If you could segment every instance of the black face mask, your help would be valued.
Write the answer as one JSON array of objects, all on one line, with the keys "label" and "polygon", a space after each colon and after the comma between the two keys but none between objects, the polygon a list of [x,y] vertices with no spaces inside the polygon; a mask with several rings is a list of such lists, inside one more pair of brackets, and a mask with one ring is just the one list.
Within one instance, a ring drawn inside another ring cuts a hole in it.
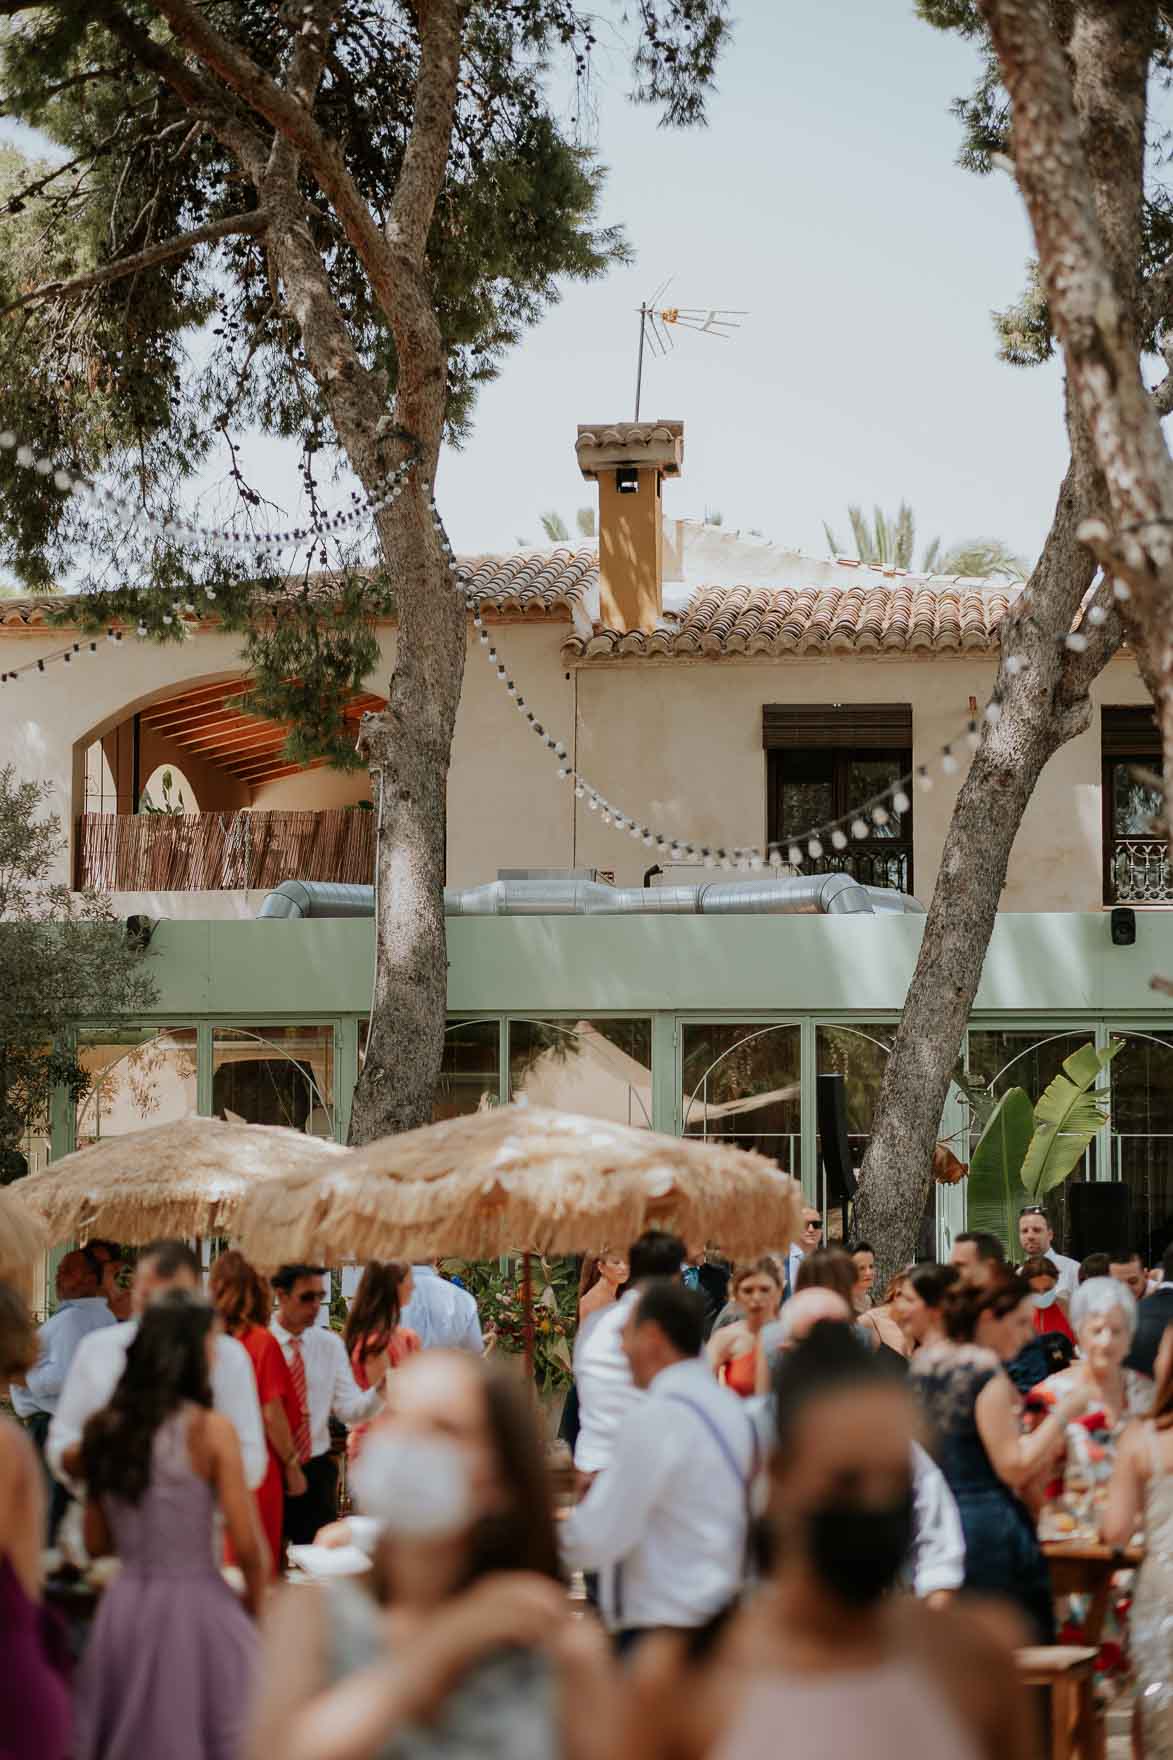
[{"label": "black face mask", "polygon": [[869,1607],[894,1585],[910,1550],[914,1531],[913,1499],[911,1486],[906,1494],[885,1505],[865,1507],[851,1500],[829,1501],[817,1507],[808,1517],[809,1544],[815,1569],[828,1588],[850,1606]]}]

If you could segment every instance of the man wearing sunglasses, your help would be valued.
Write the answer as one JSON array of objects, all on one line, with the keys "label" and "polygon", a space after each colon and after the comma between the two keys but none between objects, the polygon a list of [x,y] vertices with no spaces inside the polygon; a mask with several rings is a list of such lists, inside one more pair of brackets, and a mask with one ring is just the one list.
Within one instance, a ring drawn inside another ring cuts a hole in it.
[{"label": "man wearing sunglasses", "polygon": [[[351,1426],[369,1419],[382,1408],[381,1392],[376,1384],[365,1394],[356,1384],[341,1338],[327,1327],[318,1325],[319,1313],[327,1297],[326,1273],[323,1267],[295,1264],[282,1266],[270,1280],[276,1300],[271,1326],[288,1364],[303,1416],[293,1436],[295,1453],[308,1487],[300,1497],[285,1497],[284,1538],[294,1544],[311,1544],[317,1532],[337,1519],[338,1469],[330,1448],[330,1417]],[[382,1380],[378,1374],[372,1374],[372,1384]]]},{"label": "man wearing sunglasses", "polygon": [[1054,1251],[1054,1233],[1043,1206],[1035,1204],[1023,1207],[1019,1215],[1019,1242],[1024,1259],[1040,1256],[1045,1257],[1055,1265],[1059,1273],[1057,1293],[1062,1296],[1070,1296],[1078,1285],[1079,1262]]}]

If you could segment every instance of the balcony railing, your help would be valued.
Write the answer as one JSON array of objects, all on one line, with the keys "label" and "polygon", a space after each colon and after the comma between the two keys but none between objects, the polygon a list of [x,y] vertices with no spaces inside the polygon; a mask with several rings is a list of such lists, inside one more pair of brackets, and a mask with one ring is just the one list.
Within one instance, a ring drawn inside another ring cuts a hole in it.
[{"label": "balcony railing", "polygon": [[850,849],[841,853],[829,852],[816,860],[808,859],[803,862],[801,871],[805,873],[845,872],[862,885],[870,885],[907,893],[912,892],[912,845],[893,842]]},{"label": "balcony railing", "polygon": [[1108,866],[1108,902],[1126,904],[1154,904],[1173,903],[1173,871],[1168,843],[1158,838],[1116,838],[1110,844]]},{"label": "balcony railing", "polygon": [[179,891],[271,888],[290,878],[370,884],[374,876],[375,846],[373,814],[366,810],[334,809],[325,811],[115,815],[84,814],[80,817],[77,845],[77,884],[107,891]]}]

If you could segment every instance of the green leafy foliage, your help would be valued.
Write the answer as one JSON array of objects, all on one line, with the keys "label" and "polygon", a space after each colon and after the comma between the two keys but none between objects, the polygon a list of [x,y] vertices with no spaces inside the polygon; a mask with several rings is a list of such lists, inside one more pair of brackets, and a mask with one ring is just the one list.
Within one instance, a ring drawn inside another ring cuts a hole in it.
[{"label": "green leafy foliage", "polygon": [[63,1086],[76,1103],[88,1092],[92,1078],[70,1047],[70,1029],[79,1018],[130,1016],[152,1005],[157,991],[142,953],[133,950],[107,899],[92,891],[73,893],[63,886],[45,883],[64,846],[59,818],[43,811],[51,792],[47,785],[19,782],[11,765],[0,768],[0,1168],[17,1169],[20,1142],[26,1134],[46,1132],[53,1088]]},{"label": "green leafy foliage", "polygon": [[1032,1201],[1039,1199],[1066,1179],[1082,1158],[1088,1144],[1106,1121],[1107,1114],[1100,1103],[1108,1098],[1107,1091],[1092,1087],[1124,1044],[1124,1040],[1116,1040],[1103,1049],[1085,1044],[1063,1062],[1063,1066],[1039,1099],[1034,1110],[1035,1130],[1021,1168],[1021,1180]]},{"label": "green leafy foliage", "polygon": [[[870,524],[859,506],[849,506],[848,513],[857,559],[870,565],[911,570],[914,565],[916,518],[910,505],[902,501],[895,516],[876,506]],[[1023,579],[1030,567],[998,538],[976,538],[944,549],[939,537],[925,545],[920,565],[921,572],[989,578]],[[825,521],[823,530],[833,556],[849,554]]]},{"label": "green leafy foliage", "polygon": [[1061,1069],[1033,1107],[1024,1089],[1015,1086],[1001,1096],[989,1114],[971,1157],[967,1190],[968,1225],[995,1233],[1013,1252],[1016,1240],[1015,1217],[1025,1203],[1038,1201],[1064,1181],[1080,1163],[1091,1141],[1107,1120],[1102,1104],[1108,1093],[1093,1086],[1125,1042],[1117,1039],[1102,1049],[1086,1043],[1064,1061]]},{"label": "green leafy foliage", "polygon": [[[262,504],[240,467],[232,435],[245,428],[298,442],[310,506],[339,449],[321,389],[307,365],[300,332],[257,236],[236,236],[74,297],[43,300],[0,322],[0,421],[54,459],[166,515],[178,510],[191,479],[226,451],[234,516],[255,517]],[[621,232],[598,222],[603,166],[564,121],[549,78],[556,56],[569,57],[585,98],[599,18],[566,0],[471,0],[464,15],[459,93],[446,174],[428,239],[427,276],[447,359],[446,437],[456,445],[468,434],[477,393],[570,279],[591,280],[630,255]],[[0,304],[16,300],[45,280],[77,277],[195,228],[250,212],[260,197],[216,135],[112,24],[166,45],[168,33],[148,0],[115,0],[101,7],[46,0],[0,22],[0,71],[7,115],[43,132],[61,152],[61,162],[40,164],[0,150]],[[248,565],[192,554],[110,515],[106,520],[0,455],[0,560],[29,592],[48,592],[85,550],[80,581],[90,628],[124,615],[151,640],[182,640],[184,605],[247,634],[246,658],[256,677],[253,705],[298,716],[289,756],[355,761],[340,733],[344,695],[372,663],[382,584],[372,581],[371,546],[340,561],[361,578],[321,629],[321,606],[248,572]],[[414,0],[351,0],[337,11],[314,113],[378,222],[391,210],[415,113],[420,41]],[[670,124],[699,123],[729,26],[726,0],[639,0],[628,33],[635,101],[657,104]],[[391,399],[399,376],[390,324],[344,231],[307,172],[308,226],[335,301],[365,368],[383,372]],[[217,5],[214,25],[271,77],[283,81],[301,13],[260,0]],[[265,510],[259,524],[284,525],[291,508]],[[340,562],[324,545],[313,560],[324,569]],[[268,126],[253,112],[247,122],[266,136]]]},{"label": "green leafy foliage", "polygon": [[970,1228],[993,1233],[1011,1249],[1016,1239],[1015,1220],[1027,1197],[1019,1175],[1034,1132],[1034,1114],[1029,1097],[1021,1087],[1012,1087],[997,1102],[971,1155],[967,1188],[967,1223]]},{"label": "green leafy foliage", "polygon": [[[533,1327],[535,1381],[543,1394],[554,1394],[570,1384],[573,1340],[577,1324],[578,1276],[574,1259],[565,1257],[544,1258],[535,1254],[530,1256],[531,1308]],[[480,1261],[446,1260],[442,1269],[459,1277],[477,1301],[482,1327],[496,1335],[496,1350],[508,1355],[520,1355],[525,1350],[525,1312],[522,1255],[513,1253],[503,1260]]]}]

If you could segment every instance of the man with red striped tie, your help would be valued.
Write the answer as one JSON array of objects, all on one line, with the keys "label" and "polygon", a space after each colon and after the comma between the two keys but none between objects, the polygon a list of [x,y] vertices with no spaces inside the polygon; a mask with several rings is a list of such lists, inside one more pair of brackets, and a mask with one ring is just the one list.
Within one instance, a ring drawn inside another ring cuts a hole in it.
[{"label": "man with red striped tie", "polygon": [[381,1394],[377,1386],[364,1393],[356,1385],[341,1338],[327,1327],[317,1325],[320,1307],[327,1297],[325,1268],[294,1264],[281,1267],[270,1280],[277,1304],[270,1325],[287,1361],[302,1414],[294,1433],[294,1447],[307,1483],[305,1494],[285,1499],[284,1529],[286,1541],[298,1545],[312,1542],[318,1530],[337,1519],[337,1465],[330,1451],[329,1421],[332,1415],[350,1426],[371,1418],[381,1409]]}]

